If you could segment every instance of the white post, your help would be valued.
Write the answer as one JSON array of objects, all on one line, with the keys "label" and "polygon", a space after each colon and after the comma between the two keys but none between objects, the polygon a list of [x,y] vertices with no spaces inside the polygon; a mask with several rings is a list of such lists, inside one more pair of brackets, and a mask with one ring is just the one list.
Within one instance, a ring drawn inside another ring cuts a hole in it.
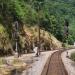
[{"label": "white post", "polygon": [[15,50],[16,50],[15,56],[17,59],[18,55],[18,44],[16,40],[16,46]]}]

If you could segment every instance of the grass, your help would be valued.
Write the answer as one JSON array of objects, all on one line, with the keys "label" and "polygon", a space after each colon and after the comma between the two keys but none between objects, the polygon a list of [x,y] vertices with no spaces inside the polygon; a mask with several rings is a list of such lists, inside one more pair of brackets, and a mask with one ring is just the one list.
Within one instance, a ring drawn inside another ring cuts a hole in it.
[{"label": "grass", "polygon": [[0,58],[0,74],[3,75],[10,75],[12,70],[15,69],[21,72],[27,68],[27,65],[19,59],[18,58],[14,58],[11,64],[14,66],[12,67],[7,66],[9,67],[7,67],[4,63],[3,65],[3,60],[2,62],[3,58]]},{"label": "grass", "polygon": [[71,58],[74,62],[75,60],[75,52],[71,53]]},{"label": "grass", "polygon": [[3,65],[3,61],[2,60],[4,59],[0,58],[0,65]]},{"label": "grass", "polygon": [[[47,41],[50,45],[52,43],[50,43],[52,40],[53,47],[61,48],[62,44],[62,43],[57,40],[53,35],[46,31],[42,29],[40,29],[41,36],[40,34],[41,38],[43,37],[45,41]],[[34,38],[38,37],[38,27],[36,26],[32,27],[28,27],[26,26],[25,25],[24,30],[28,35],[29,33],[30,39],[31,42],[32,40],[32,39],[36,39]],[[44,36],[43,34],[44,32]],[[34,40],[32,41],[36,41]],[[45,43],[47,42],[43,42]],[[31,36],[30,37],[30,35],[31,35]]]},{"label": "grass", "polygon": [[24,63],[24,62],[17,58],[16,57],[13,61],[12,65],[18,70],[18,69],[22,70],[26,68],[27,64]]}]

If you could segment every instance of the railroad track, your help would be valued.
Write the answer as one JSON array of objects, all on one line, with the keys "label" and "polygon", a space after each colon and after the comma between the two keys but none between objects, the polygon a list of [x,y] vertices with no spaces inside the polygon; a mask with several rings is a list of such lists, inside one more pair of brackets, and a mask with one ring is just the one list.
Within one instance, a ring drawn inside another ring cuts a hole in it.
[{"label": "railroad track", "polygon": [[50,59],[49,57],[49,60],[47,62],[41,75],[68,75],[67,71],[66,70],[62,61],[61,56],[62,51],[58,51],[54,53],[51,57]]}]

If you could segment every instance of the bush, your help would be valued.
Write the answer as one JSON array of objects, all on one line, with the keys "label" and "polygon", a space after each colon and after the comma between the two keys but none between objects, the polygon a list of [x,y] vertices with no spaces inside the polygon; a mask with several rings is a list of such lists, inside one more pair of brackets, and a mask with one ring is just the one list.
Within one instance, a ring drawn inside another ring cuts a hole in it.
[{"label": "bush", "polygon": [[75,53],[74,51],[71,55],[71,58],[74,62],[75,60]]}]

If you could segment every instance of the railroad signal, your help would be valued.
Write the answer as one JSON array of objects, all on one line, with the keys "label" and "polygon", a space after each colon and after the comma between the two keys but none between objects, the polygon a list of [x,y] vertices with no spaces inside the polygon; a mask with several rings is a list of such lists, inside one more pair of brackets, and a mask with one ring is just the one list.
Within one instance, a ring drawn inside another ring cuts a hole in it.
[{"label": "railroad signal", "polygon": [[19,28],[18,21],[15,21],[14,24],[15,29],[17,32]]},{"label": "railroad signal", "polygon": [[17,58],[19,56],[18,49],[19,45],[18,47],[19,41],[19,33],[18,29],[19,31],[19,26],[18,21],[15,21],[12,27],[13,27],[13,35],[12,33],[13,37],[13,38],[15,42],[15,49],[17,56],[16,54]]}]

